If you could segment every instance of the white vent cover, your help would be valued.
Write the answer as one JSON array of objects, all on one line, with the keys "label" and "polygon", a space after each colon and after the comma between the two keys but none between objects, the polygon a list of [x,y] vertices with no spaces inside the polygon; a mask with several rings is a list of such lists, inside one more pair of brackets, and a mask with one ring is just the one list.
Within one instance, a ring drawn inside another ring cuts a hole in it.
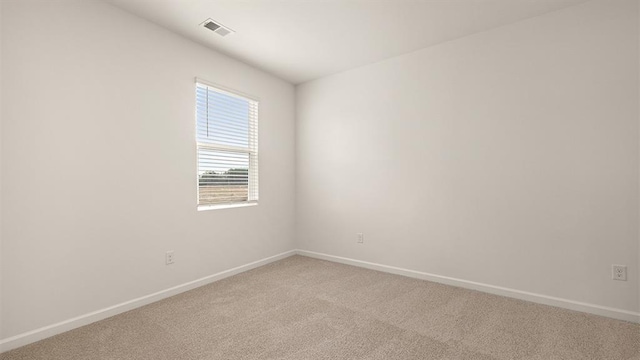
[{"label": "white vent cover", "polygon": [[201,25],[205,28],[206,28],[223,37],[224,37],[230,34],[233,34],[235,31],[229,28],[210,18],[201,23]]}]

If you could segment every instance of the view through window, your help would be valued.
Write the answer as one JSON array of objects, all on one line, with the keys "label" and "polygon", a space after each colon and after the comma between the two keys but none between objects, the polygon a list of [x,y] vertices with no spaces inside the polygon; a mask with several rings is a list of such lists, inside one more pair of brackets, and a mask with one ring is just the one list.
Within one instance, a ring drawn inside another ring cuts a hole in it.
[{"label": "view through window", "polygon": [[196,123],[198,167],[198,208],[206,208],[215,205],[253,203],[258,201],[258,146],[257,142],[258,102],[250,98],[197,81],[196,88]]}]

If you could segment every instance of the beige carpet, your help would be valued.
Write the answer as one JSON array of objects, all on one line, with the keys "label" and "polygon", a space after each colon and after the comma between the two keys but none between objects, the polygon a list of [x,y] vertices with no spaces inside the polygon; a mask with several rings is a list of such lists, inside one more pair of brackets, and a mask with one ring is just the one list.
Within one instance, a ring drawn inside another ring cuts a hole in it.
[{"label": "beige carpet", "polygon": [[0,355],[1,360],[28,359],[146,359],[153,360],[172,359],[417,359],[607,359],[640,359],[640,325],[526,302],[299,256],[295,256],[111,318]]}]

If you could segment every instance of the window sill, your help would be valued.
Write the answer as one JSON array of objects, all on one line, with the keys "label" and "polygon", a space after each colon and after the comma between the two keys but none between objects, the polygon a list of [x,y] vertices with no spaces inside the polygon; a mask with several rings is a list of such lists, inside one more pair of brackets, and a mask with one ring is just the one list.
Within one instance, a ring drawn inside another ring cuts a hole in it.
[{"label": "window sill", "polygon": [[198,205],[197,210],[200,211],[214,210],[221,209],[235,208],[246,207],[257,206],[258,202],[256,201],[252,201],[254,202],[238,203],[227,204],[211,205]]}]

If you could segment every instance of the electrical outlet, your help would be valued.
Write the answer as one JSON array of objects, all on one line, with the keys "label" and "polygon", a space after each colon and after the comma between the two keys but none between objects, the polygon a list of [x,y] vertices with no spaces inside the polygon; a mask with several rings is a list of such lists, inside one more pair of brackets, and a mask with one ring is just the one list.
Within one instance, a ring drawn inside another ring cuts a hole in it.
[{"label": "electrical outlet", "polygon": [[166,261],[166,265],[168,265],[173,264],[175,260],[174,259],[174,252],[172,251],[167,251],[165,255],[166,255],[165,259]]},{"label": "electrical outlet", "polygon": [[614,280],[623,281],[627,281],[627,266],[623,265],[612,265],[612,279]]},{"label": "electrical outlet", "polygon": [[357,233],[357,243],[361,243],[360,244],[364,243],[364,237],[363,233]]}]

